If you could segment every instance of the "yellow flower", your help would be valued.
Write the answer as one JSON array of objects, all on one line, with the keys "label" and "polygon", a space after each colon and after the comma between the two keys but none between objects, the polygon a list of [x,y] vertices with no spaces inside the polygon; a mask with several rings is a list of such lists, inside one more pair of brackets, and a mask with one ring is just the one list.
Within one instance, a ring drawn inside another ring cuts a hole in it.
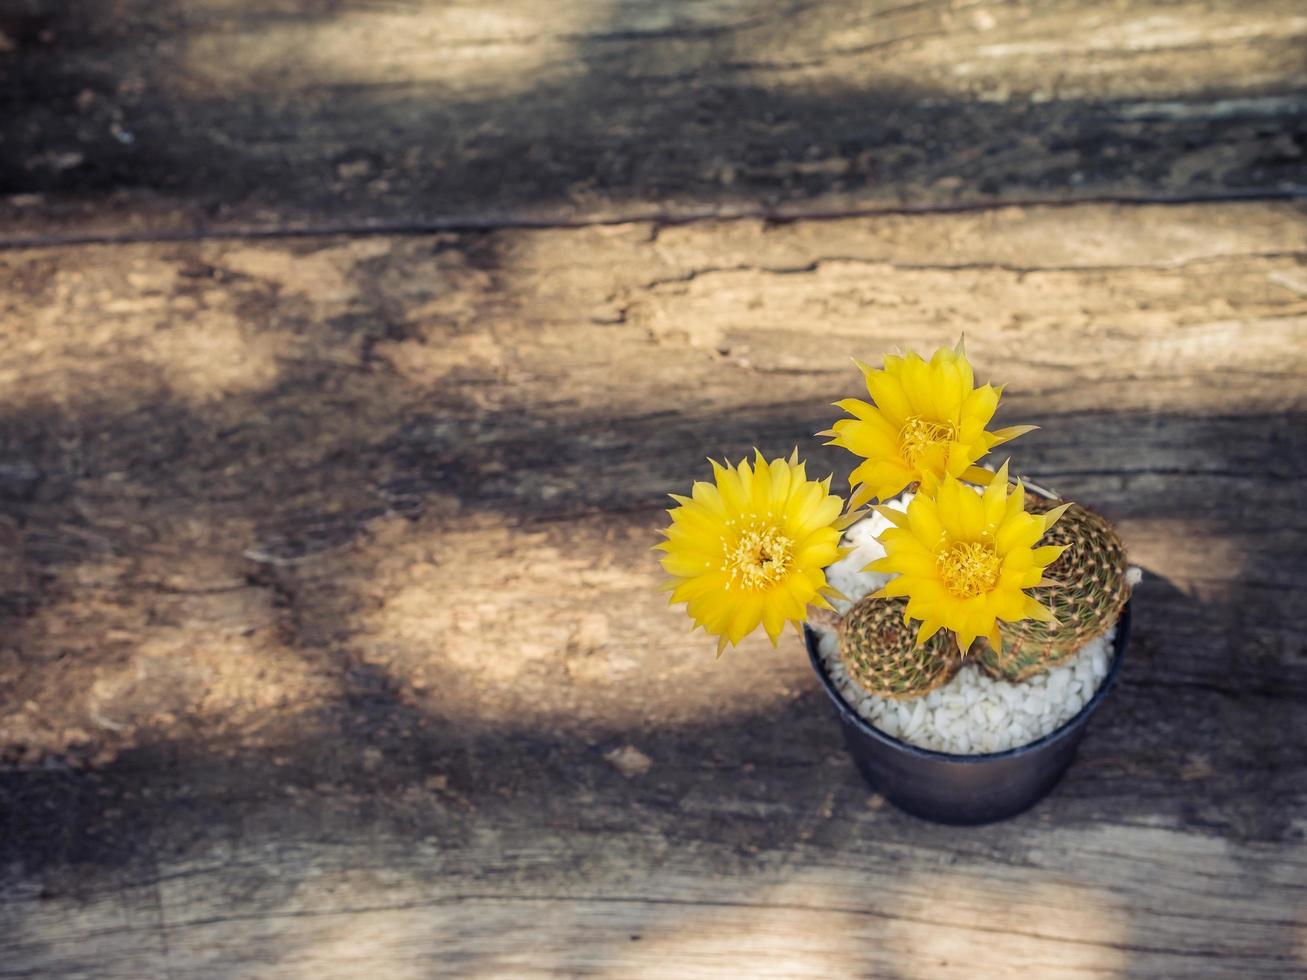
[{"label": "yellow flower", "polygon": [[1037,516],[1024,511],[1024,489],[1019,481],[1009,493],[1006,461],[982,495],[950,476],[942,478],[936,496],[919,492],[909,503],[906,513],[882,507],[876,508],[894,524],[879,536],[887,555],[868,566],[868,570],[897,574],[877,595],[909,597],[905,616],[922,621],[917,640],[919,645],[943,627],[953,631],[963,655],[977,636],[987,636],[997,649],[1001,649],[996,621],[1053,620],[1052,612],[1022,590],[1045,584],[1042,571],[1064,551],[1064,546],[1035,546],[1046,530],[1058,520],[1069,503]]},{"label": "yellow flower", "polygon": [[874,404],[851,398],[835,404],[855,417],[838,420],[830,430],[821,434],[835,437],[827,444],[840,446],[865,459],[850,475],[850,485],[856,488],[849,508],[856,509],[873,497],[883,502],[918,481],[926,492],[932,492],[945,474],[985,484],[992,475],[973,464],[993,448],[1036,427],[1014,426],[991,432],[985,430],[997,407],[1001,390],[989,384],[974,388],[973,372],[960,340],[955,349],[939,348],[928,362],[915,353],[885,356],[883,369],[874,369],[858,361]]},{"label": "yellow flower", "polygon": [[712,461],[715,483],[695,482],[690,498],[672,494],[679,506],[669,510],[671,525],[661,532],[668,538],[656,547],[665,552],[661,566],[673,578],[663,587],[671,592],[670,604],[684,603],[696,626],[717,637],[719,656],[728,642],[737,644],[761,623],[775,645],[787,621],[797,624],[805,619],[807,604],[829,608],[827,596],[838,595],[827,583],[823,569],[844,554],[838,540],[848,520],[842,517],[843,499],[829,493],[830,480],[809,481],[796,452],[787,460],[767,461],[757,450],[754,466],[743,460],[735,468]]}]

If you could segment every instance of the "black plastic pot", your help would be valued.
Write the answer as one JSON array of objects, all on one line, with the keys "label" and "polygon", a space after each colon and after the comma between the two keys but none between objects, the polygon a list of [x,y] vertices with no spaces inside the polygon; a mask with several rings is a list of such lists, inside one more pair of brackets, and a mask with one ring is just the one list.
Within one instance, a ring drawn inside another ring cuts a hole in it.
[{"label": "black plastic pot", "polygon": [[1099,688],[1078,714],[1052,733],[1026,745],[1003,752],[971,755],[955,755],[915,747],[888,735],[870,725],[844,700],[826,671],[818,651],[816,633],[805,626],[805,640],[813,666],[837,713],[849,751],[869,784],[897,807],[925,819],[945,824],[972,825],[993,822],[1016,815],[1039,801],[1053,788],[1070,765],[1089,720],[1110,690],[1119,672],[1129,638],[1131,613],[1128,602],[1117,624],[1112,664]]}]

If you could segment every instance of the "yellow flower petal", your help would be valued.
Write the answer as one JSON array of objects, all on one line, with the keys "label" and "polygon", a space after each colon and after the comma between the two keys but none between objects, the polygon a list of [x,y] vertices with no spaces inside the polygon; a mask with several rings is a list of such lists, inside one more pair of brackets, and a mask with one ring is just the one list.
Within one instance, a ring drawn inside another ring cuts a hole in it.
[{"label": "yellow flower petal", "polygon": [[1043,533],[1042,521],[1023,512],[1007,518],[994,535],[996,549],[1000,555],[1007,555],[1010,551],[1030,548]]},{"label": "yellow flower petal", "polygon": [[1050,510],[1043,515],[1043,527],[1045,531],[1052,527],[1062,516],[1071,505],[1069,501]]},{"label": "yellow flower petal", "polygon": [[996,430],[992,433],[994,440],[993,446],[1007,442],[1021,435],[1037,430],[1040,427],[1033,425],[1018,425]]},{"label": "yellow flower petal", "polygon": [[994,480],[995,476],[994,472],[978,466],[969,466],[960,474],[956,474],[960,480],[978,485],[983,487],[988,485]]},{"label": "yellow flower petal", "polygon": [[983,431],[995,413],[999,402],[998,391],[991,385],[983,385],[968,394],[963,404],[961,426],[970,437]]},{"label": "yellow flower petal", "polygon": [[1056,622],[1056,618],[1052,612],[1045,606],[1036,600],[1028,597],[1026,603],[1025,617],[1044,622]]},{"label": "yellow flower petal", "polygon": [[1054,562],[1070,545],[1049,545],[1035,548],[1032,553],[1034,564],[1042,568]]},{"label": "yellow flower petal", "polygon": [[900,528],[906,527],[910,518],[903,511],[882,505],[878,505],[873,508],[877,513],[886,518],[893,525]]},{"label": "yellow flower petal", "polygon": [[935,500],[924,494],[917,494],[909,504],[908,513],[908,523],[913,534],[923,544],[937,542],[947,533],[939,518],[938,509]]},{"label": "yellow flower petal", "polygon": [[912,415],[912,408],[901,381],[888,370],[864,372],[866,386],[877,407],[885,414],[887,421],[893,424],[896,430]]},{"label": "yellow flower petal", "polygon": [[957,480],[948,480],[939,485],[936,497],[938,517],[949,538],[955,541],[964,541],[968,539],[963,509],[962,494],[971,494]]},{"label": "yellow flower petal", "polygon": [[863,484],[855,489],[850,499],[849,504],[850,509],[860,509],[876,497],[875,487],[869,484]]},{"label": "yellow flower petal", "polygon": [[942,628],[943,624],[937,621],[927,620],[923,620],[917,634],[916,640],[916,644],[919,648],[938,632]]}]

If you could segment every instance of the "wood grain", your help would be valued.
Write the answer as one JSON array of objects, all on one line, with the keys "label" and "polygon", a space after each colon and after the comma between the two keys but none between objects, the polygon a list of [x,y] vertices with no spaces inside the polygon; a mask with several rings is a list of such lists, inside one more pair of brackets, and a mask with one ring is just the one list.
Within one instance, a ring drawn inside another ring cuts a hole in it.
[{"label": "wood grain", "polygon": [[108,240],[301,230],[408,230],[733,215],[787,216],[1076,200],[1194,200],[1303,196],[1302,159],[1307,120],[1307,17],[1294,0],[1260,0],[1235,6],[1199,1],[998,3],[706,0],[692,3],[574,0],[562,8],[521,0],[427,3],[416,0],[117,0],[113,3],[24,0],[0,12],[0,139],[0,224],[4,241]]},{"label": "wood grain", "polygon": [[[1307,294],[1302,206],[1253,202],[1194,206],[1073,206],[788,223],[741,221],[428,235],[189,242],[11,250],[1,255],[0,498],[11,544],[0,673],[0,977],[570,976],[1299,976],[1307,965],[1307,866],[1302,481],[1307,474]],[[1018,468],[1115,517],[1147,576],[1137,595],[1135,638],[1122,676],[1066,781],[1035,811],[999,826],[962,832],[920,823],[871,798],[848,760],[797,642],[753,642],[722,661],[654,591],[663,494],[707,473],[703,457],[802,446],[816,468],[846,474],[850,462],[812,439],[859,380],[848,358],[954,340],[962,329],[981,373],[1009,382],[1003,416],[1044,427],[1012,447]],[[644,775],[622,775],[604,756],[629,743],[653,761]]]},{"label": "wood grain", "polygon": [[[1300,977],[1307,969],[1307,561],[1307,207],[1302,203],[1307,19],[1294,2],[915,2],[266,0],[19,0],[0,11],[0,978],[423,977]],[[654,589],[665,494],[708,474],[705,458],[800,449],[842,488],[851,461],[813,438],[860,383],[850,358],[954,342],[963,332],[981,376],[1008,383],[1001,418],[1042,427],[1011,446],[1015,469],[1111,516],[1142,567],[1129,658],[1066,779],[1037,808],[1001,825],[962,831],[914,821],[871,794],[852,766],[797,640],[751,641],[723,660]]]}]

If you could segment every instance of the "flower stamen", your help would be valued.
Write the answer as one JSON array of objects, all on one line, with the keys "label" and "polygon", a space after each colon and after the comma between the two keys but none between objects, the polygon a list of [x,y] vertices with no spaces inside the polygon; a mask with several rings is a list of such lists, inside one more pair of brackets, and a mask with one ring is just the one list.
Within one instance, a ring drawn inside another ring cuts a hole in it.
[{"label": "flower stamen", "polygon": [[928,420],[920,416],[914,416],[907,419],[899,433],[899,445],[902,456],[914,468],[934,445],[946,446],[956,438],[957,432],[956,428],[952,423]]},{"label": "flower stamen", "polygon": [[726,551],[723,569],[729,573],[728,587],[737,586],[750,591],[766,590],[788,575],[793,559],[793,543],[780,529],[762,520],[755,519],[741,532],[734,545]]},{"label": "flower stamen", "polygon": [[951,594],[960,598],[971,598],[990,592],[999,580],[1001,560],[992,546],[981,543],[954,543],[947,549],[939,553],[936,559],[937,569],[944,584]]}]

